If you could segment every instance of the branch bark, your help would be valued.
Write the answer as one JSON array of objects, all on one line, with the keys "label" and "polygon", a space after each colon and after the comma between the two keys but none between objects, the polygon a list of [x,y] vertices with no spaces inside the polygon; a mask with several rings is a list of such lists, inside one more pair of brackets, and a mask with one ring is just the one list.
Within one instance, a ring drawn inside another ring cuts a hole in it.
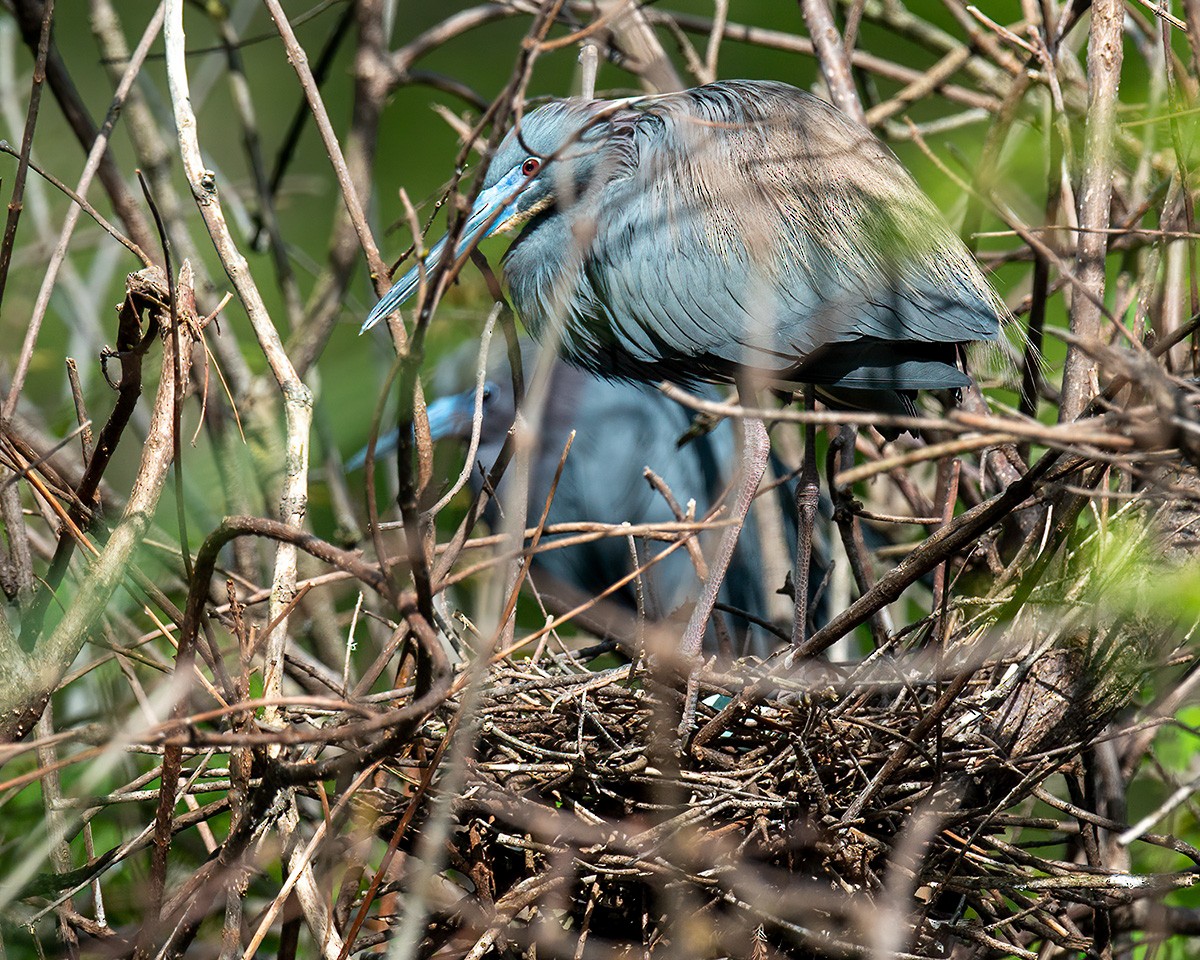
[{"label": "branch bark", "polygon": [[[1079,197],[1079,237],[1075,270],[1078,281],[1096,297],[1072,296],[1070,327],[1072,335],[1094,343],[1100,339],[1109,223],[1114,171],[1114,135],[1118,92],[1122,65],[1124,8],[1123,0],[1097,0],[1092,6],[1092,21],[1088,52],[1088,79],[1089,97],[1083,167]],[[1064,372],[1059,422],[1076,420],[1095,393],[1097,362],[1075,343],[1068,348]]]},{"label": "branch bark", "polygon": [[[72,205],[67,211],[56,246],[51,255],[27,328],[22,349],[3,408],[3,416],[7,419],[14,411],[22,389],[40,330],[60,268],[66,256],[68,246],[81,211],[79,205]],[[107,155],[108,142],[124,101],[160,29],[162,20],[160,8],[150,20],[121,80],[114,95],[104,124],[96,135],[75,191],[79,197],[85,197],[94,175]]]},{"label": "branch bark", "polygon": [[[76,138],[86,150],[90,150],[97,137],[97,130],[54,42],[52,37],[46,67],[47,82]],[[128,236],[140,248],[147,251],[155,249],[154,235],[136,200],[119,172],[110,151],[105,150],[98,166],[97,173]],[[14,5],[16,16],[23,38],[30,49],[36,51],[40,33],[43,5],[39,0],[19,0]]]},{"label": "branch bark", "polygon": [[[312,395],[291,364],[246,261],[238,249],[224,217],[214,174],[203,166],[195,115],[191,107],[187,72],[182,0],[167,0],[164,29],[168,82],[184,170],[198,207],[224,267],[237,292],[283,398],[286,427],[286,445],[279,501],[280,520],[299,529],[307,512],[308,447],[312,413]],[[264,641],[264,693],[269,697],[278,697],[281,688],[288,610],[294,596],[297,574],[295,546],[281,541],[277,547],[267,621],[275,625]]]},{"label": "branch bark", "polygon": [[835,24],[826,0],[800,0],[801,9],[810,34],[832,103],[848,116],[866,127],[867,119],[855,88],[847,51]]},{"label": "branch bark", "polygon": [[52,634],[36,646],[32,655],[13,662],[6,656],[0,663],[4,675],[0,687],[0,743],[19,739],[31,730],[50,696],[74,660],[132,562],[133,554],[147,535],[172,459],[172,437],[174,397],[173,345],[170,336],[163,340],[162,372],[139,468],[124,514],[86,577],[82,578],[79,591]]}]

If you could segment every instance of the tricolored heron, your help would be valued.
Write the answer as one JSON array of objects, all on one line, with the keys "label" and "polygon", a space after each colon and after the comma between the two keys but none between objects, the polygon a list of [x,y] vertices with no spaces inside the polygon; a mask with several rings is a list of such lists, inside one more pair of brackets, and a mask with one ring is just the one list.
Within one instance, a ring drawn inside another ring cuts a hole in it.
[{"label": "tricolored heron", "polygon": [[[722,422],[678,447],[678,440],[691,428],[693,412],[644,384],[601,379],[558,359],[550,366],[546,405],[531,456],[526,516],[540,517],[570,433],[576,433],[547,514],[547,526],[581,522],[642,526],[677,520],[671,505],[646,481],[646,466],[659,475],[678,505],[694,500],[696,518],[703,518],[727,491],[735,474],[736,439],[731,423]],[[769,623],[774,619],[770,591],[782,585],[782,573],[774,583],[765,548],[781,555],[795,543],[768,544],[771,537],[794,532],[790,491],[784,485],[761,501],[763,510],[775,513],[761,531],[756,523],[746,524],[720,592],[733,653],[764,657],[780,645],[774,634],[732,611],[742,611]],[[542,597],[564,609],[598,596],[636,569],[626,538],[606,537],[571,546],[553,547],[556,537],[544,536],[533,565],[534,580]],[[480,437],[469,482],[478,494],[516,416],[511,371],[502,350],[494,350],[481,405]],[[641,577],[642,606],[649,621],[659,623],[695,601],[702,585],[685,550],[677,549],[652,563]],[[432,439],[470,439],[476,396],[475,388],[437,398],[427,406]],[[638,613],[638,591],[631,583],[610,596],[590,625],[594,633],[608,625],[631,638],[631,616]],[[506,473],[485,510],[484,518],[495,530],[511,480]],[[664,541],[635,538],[639,565],[648,563],[668,546]],[[396,430],[378,439],[377,458],[395,449]],[[818,561],[819,574],[811,585],[810,602],[817,599],[826,566]],[[532,343],[522,342],[525,369],[531,369],[535,358]],[[717,630],[707,630],[705,649],[719,650]],[[363,466],[365,450],[346,462],[348,471]]]},{"label": "tricolored heron", "polygon": [[[745,402],[763,385],[814,388],[834,406],[910,412],[918,389],[958,391],[972,384],[962,365],[964,344],[998,338],[1001,307],[967,249],[893,154],[867,130],[819,99],[783,83],[741,80],[715,83],[675,94],[613,102],[573,99],[552,101],[528,113],[499,145],[453,253],[456,261],[484,236],[523,227],[504,259],[504,274],[515,309],[534,336],[558,340],[565,358],[601,376],[651,382],[735,381]],[[697,654],[737,538],[736,523],[724,537],[682,642],[684,653]],[[770,446],[762,421],[747,418],[744,422],[744,480],[733,517],[744,517],[767,462]],[[401,305],[418,287],[420,272],[414,267],[387,292],[363,324],[364,330]],[[816,485],[801,495],[802,544],[811,537]],[[444,239],[424,259],[430,271],[447,259]],[[797,551],[796,584],[808,582],[806,546]],[[793,638],[803,638],[804,623],[798,615]]]}]

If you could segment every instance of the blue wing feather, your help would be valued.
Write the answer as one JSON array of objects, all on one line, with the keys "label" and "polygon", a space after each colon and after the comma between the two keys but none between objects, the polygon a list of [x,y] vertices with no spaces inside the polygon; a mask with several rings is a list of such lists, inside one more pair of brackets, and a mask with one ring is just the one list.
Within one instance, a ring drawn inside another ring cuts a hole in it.
[{"label": "blue wing feather", "polygon": [[[653,100],[617,115],[603,149],[612,154],[602,186],[557,215],[530,226],[510,251],[506,268],[515,306],[535,332],[560,321],[565,352],[570,359],[602,375],[648,380],[730,379],[739,367],[752,367],[780,379],[901,390],[963,386],[970,381],[957,368],[959,342],[996,339],[999,326],[997,303],[970,255],[888,149],[823,102],[784,85],[738,80]],[[575,279],[557,277],[565,250],[574,250]],[[556,284],[568,294],[549,303],[543,290]]]}]

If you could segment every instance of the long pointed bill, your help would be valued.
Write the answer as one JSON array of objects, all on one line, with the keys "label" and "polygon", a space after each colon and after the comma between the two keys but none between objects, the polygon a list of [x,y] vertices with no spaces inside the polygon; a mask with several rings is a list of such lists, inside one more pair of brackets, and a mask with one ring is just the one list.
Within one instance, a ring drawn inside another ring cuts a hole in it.
[{"label": "long pointed bill", "polygon": [[[431,438],[435,442],[448,437],[470,437],[474,409],[475,389],[460,394],[439,398],[428,404],[426,409]],[[376,462],[395,451],[398,445],[399,429],[395,428],[385,434],[381,434],[376,442],[375,455]],[[345,462],[345,471],[350,472],[361,469],[365,466],[367,450],[365,446]]]},{"label": "long pointed bill", "polygon": [[428,404],[426,408],[431,438],[434,442],[449,437],[465,438],[470,437],[475,403],[475,389],[473,388],[462,393],[439,398]]},{"label": "long pointed bill", "polygon": [[[518,166],[503,179],[479,194],[454,252],[455,261],[481,240],[491,235],[517,212],[517,198],[526,179]],[[388,290],[372,310],[360,329],[360,335],[385,317],[398,309],[414,294],[420,284],[421,270],[419,265],[413,267]],[[427,276],[443,262],[447,244],[444,236],[430,250],[424,261],[424,268]]]}]

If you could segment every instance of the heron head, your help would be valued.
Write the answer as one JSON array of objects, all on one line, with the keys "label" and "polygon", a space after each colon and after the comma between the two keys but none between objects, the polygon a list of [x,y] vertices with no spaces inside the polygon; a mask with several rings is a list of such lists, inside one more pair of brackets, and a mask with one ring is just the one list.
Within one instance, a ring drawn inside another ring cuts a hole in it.
[{"label": "heron head", "polygon": [[544,105],[526,115],[502,141],[492,160],[472,213],[501,211],[486,236],[507,232],[522,226],[538,214],[562,201],[570,202],[584,189],[596,164],[604,134],[603,116],[596,101],[560,100]]},{"label": "heron head", "polygon": [[[551,211],[559,201],[572,198],[584,189],[596,164],[603,133],[603,104],[596,101],[566,100],[551,102],[530,112],[508,133],[495,152],[453,253],[456,261],[482,239],[521,227],[543,212]],[[421,266],[414,266],[390,288],[365,320],[360,332],[365,331],[406,302],[419,287]],[[422,266],[430,272],[447,256],[445,236],[428,251]]]}]

